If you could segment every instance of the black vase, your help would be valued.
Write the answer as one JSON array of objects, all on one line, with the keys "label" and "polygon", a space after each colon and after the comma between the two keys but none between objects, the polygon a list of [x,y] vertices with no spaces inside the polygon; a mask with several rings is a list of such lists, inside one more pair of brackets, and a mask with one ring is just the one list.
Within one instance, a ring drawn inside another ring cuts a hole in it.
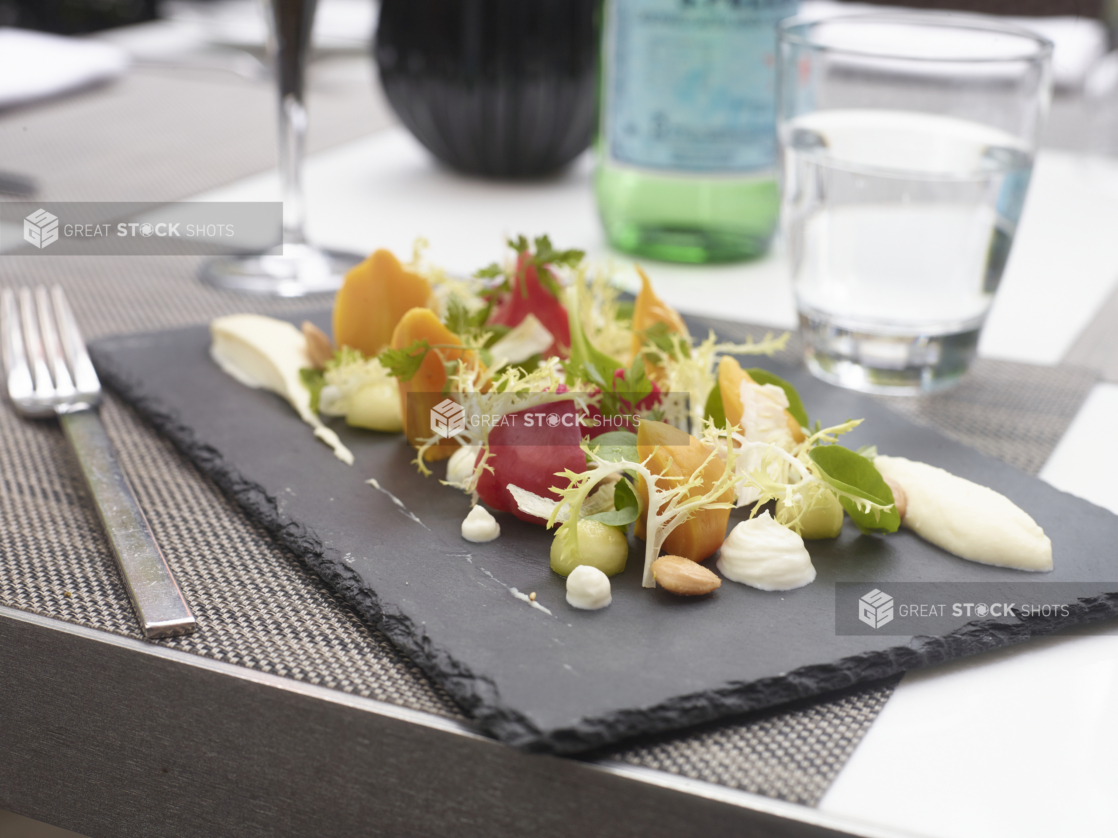
[{"label": "black vase", "polygon": [[383,0],[373,49],[384,91],[400,120],[433,155],[462,172],[502,178],[530,177],[553,172],[572,160],[590,144],[595,108],[596,38],[595,16],[598,0]]}]

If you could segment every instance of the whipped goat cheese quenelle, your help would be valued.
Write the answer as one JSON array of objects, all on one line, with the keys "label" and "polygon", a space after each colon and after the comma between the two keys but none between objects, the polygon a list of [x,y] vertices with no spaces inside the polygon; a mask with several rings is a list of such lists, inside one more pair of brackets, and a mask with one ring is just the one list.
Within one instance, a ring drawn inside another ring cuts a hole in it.
[{"label": "whipped goat cheese quenelle", "polygon": [[1026,513],[1001,494],[936,467],[904,458],[878,455],[873,462],[881,475],[898,483],[905,493],[907,505],[902,524],[926,540],[959,557],[980,563],[1032,571],[1048,571],[1053,568],[1052,545],[1042,528]]},{"label": "whipped goat cheese quenelle", "polygon": [[778,523],[767,512],[736,525],[723,544],[717,566],[722,575],[728,579],[768,591],[789,590],[801,587],[814,581],[816,573],[802,538],[794,532]]},{"label": "whipped goat cheese quenelle", "polygon": [[485,543],[496,539],[500,534],[500,526],[496,520],[489,511],[480,505],[475,505],[463,521],[461,527],[461,536],[468,541],[476,543]]}]

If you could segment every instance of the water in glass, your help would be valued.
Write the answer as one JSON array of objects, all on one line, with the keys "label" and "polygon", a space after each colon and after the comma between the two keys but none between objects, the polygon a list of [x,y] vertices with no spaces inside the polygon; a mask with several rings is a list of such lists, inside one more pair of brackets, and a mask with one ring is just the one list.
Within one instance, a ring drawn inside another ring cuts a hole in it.
[{"label": "water in glass", "polygon": [[966,369],[975,352],[980,328],[1000,281],[1012,243],[1031,172],[1032,155],[1018,139],[994,128],[949,116],[892,110],[832,110],[813,111],[782,124],[784,195],[783,217],[800,317],[808,349],[807,362],[817,376],[868,392],[926,391],[953,383]]}]

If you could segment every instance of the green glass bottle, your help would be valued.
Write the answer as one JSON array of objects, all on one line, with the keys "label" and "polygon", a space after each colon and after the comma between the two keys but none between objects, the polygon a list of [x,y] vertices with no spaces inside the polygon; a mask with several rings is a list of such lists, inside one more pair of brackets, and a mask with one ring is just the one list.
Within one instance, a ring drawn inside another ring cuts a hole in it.
[{"label": "green glass bottle", "polygon": [[796,12],[793,0],[603,0],[595,186],[598,208],[610,243],[622,251],[668,261],[697,263],[733,261],[757,257],[766,251],[779,219],[779,192],[775,167],[775,72],[776,22]]}]

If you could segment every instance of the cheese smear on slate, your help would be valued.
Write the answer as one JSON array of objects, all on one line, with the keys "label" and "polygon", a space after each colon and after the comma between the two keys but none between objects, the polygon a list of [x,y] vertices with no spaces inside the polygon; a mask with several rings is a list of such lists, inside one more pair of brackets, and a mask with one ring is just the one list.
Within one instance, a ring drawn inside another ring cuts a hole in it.
[{"label": "cheese smear on slate", "polygon": [[337,458],[350,465],[355,461],[353,455],[334,432],[323,424],[310,408],[310,393],[300,380],[299,369],[312,366],[306,350],[306,339],[300,330],[291,323],[255,314],[237,314],[214,319],[210,325],[212,339],[210,355],[221,369],[244,385],[257,389],[264,389],[278,394],[290,403],[302,420],[312,427],[316,436],[332,448]]}]

